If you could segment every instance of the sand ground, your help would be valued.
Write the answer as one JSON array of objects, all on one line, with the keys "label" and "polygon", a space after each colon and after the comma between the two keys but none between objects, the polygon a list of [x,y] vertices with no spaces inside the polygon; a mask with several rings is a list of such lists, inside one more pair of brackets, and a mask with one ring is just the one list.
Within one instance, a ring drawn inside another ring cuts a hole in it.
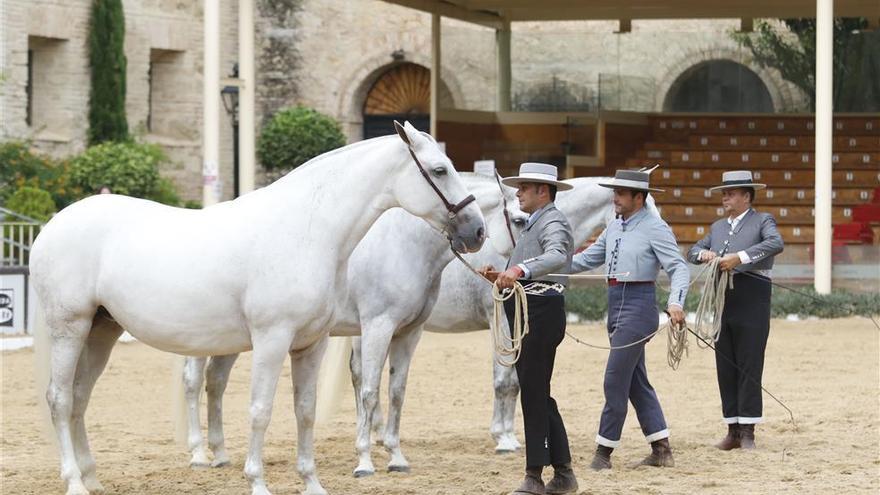
[{"label": "sand ground", "polygon": [[[758,451],[720,452],[710,446],[726,431],[720,416],[712,353],[694,345],[677,372],[666,366],[665,335],[648,345],[648,370],[667,414],[676,461],[675,469],[627,468],[648,452],[632,410],[625,428],[622,447],[614,453],[615,469],[597,474],[588,470],[602,403],[602,375],[606,354],[566,340],[560,348],[552,387],[567,425],[582,493],[840,493],[880,493],[880,332],[865,318],[798,322],[773,320],[765,373],[764,385],[793,409],[798,427],[796,432],[783,408],[765,397],[765,423],[757,428]],[[523,454],[495,455],[488,431],[492,401],[489,333],[482,332],[462,335],[425,335],[414,359],[402,424],[402,443],[413,469],[410,474],[386,473],[387,453],[375,446],[373,458],[379,472],[368,479],[354,479],[351,474],[356,462],[354,447],[354,404],[348,389],[336,414],[318,424],[316,452],[319,477],[330,494],[412,494],[507,493],[518,484],[524,460]],[[188,466],[188,453],[174,441],[170,391],[172,357],[139,343],[118,344],[94,393],[86,419],[100,478],[110,494],[242,494],[250,492],[242,471],[246,452],[249,355],[242,356],[234,369],[226,397],[226,441],[233,463],[229,468],[192,470]],[[34,351],[22,350],[2,354],[2,457],[0,461],[0,491],[4,494],[61,494],[64,489],[58,475],[58,460],[44,434],[34,381]],[[295,470],[295,426],[288,368],[280,383],[264,453],[268,483],[275,494],[297,494],[303,486]],[[571,327],[578,337],[597,343],[604,341],[599,324]]]}]

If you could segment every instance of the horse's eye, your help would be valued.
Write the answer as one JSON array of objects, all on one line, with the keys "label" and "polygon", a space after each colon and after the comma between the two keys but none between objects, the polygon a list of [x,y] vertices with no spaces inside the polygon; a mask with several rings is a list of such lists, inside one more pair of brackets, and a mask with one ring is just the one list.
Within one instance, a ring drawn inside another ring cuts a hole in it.
[{"label": "horse's eye", "polygon": [[435,167],[432,172],[434,176],[439,177],[447,175],[447,169],[444,167]]},{"label": "horse's eye", "polygon": [[512,223],[516,226],[520,227],[525,225],[526,223],[526,221],[524,219],[520,218],[516,218],[512,220]]}]

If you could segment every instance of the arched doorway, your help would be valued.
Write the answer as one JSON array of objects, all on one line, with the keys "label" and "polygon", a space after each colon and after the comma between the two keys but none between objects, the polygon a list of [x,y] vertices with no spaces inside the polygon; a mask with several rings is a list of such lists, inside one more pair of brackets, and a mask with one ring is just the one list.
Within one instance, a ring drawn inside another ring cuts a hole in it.
[{"label": "arched doorway", "polygon": [[765,84],[757,74],[744,65],[728,60],[712,60],[695,65],[680,75],[673,84],[665,99],[663,108],[665,112],[719,112],[768,113],[774,111],[770,94]]},{"label": "arched doorway", "polygon": [[[420,65],[412,63],[404,63],[391,68],[379,77],[367,93],[363,109],[363,135],[365,139],[394,133],[393,120],[408,120],[418,129],[426,132],[430,132],[430,70]],[[448,88],[441,82],[439,89],[441,102],[452,100]]]}]

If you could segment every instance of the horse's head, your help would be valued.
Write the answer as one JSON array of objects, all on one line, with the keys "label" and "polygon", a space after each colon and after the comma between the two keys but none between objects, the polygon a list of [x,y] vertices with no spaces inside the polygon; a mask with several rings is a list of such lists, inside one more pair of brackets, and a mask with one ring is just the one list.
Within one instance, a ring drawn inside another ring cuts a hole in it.
[{"label": "horse's head", "polygon": [[509,256],[514,247],[515,239],[518,239],[528,220],[528,214],[519,209],[519,205],[516,195],[516,189],[502,185],[495,177],[476,174],[462,174],[469,191],[475,195],[478,204],[486,220],[487,228],[487,236],[490,241],[492,250],[505,257]]},{"label": "horse's head", "polygon": [[417,130],[408,121],[404,125],[394,122],[397,132],[403,142],[406,159],[402,171],[393,185],[393,193],[398,204],[408,212],[425,220],[433,227],[444,232],[450,239],[454,249],[460,252],[474,252],[479,250],[485,240],[486,232],[484,219],[479,207],[467,190],[463,181],[450,160],[430,136]]}]

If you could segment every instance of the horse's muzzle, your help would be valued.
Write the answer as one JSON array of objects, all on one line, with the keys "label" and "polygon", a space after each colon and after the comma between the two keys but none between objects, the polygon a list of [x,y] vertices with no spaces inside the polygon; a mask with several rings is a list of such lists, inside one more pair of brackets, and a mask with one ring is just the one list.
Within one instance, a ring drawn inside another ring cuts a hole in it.
[{"label": "horse's muzzle", "polygon": [[461,253],[466,253],[479,251],[486,239],[486,229],[482,216],[477,216],[460,213],[450,220],[448,231],[452,246],[455,250]]}]

